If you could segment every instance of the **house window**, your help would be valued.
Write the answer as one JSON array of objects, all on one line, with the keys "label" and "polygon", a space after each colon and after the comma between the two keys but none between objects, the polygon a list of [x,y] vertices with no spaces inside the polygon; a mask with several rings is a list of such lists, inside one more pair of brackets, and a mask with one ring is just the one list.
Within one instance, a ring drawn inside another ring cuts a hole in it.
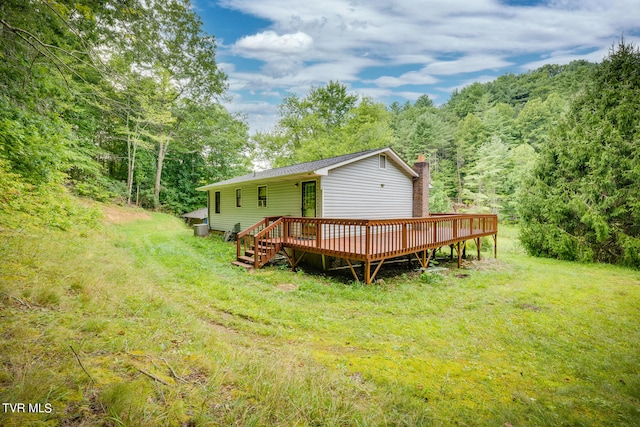
[{"label": "house window", "polygon": [[386,155],[379,155],[379,168],[382,169],[386,169],[387,157]]},{"label": "house window", "polygon": [[241,207],[242,205],[242,190],[240,189],[236,189],[236,207]]},{"label": "house window", "polygon": [[215,212],[216,214],[220,214],[221,196],[221,195],[220,191],[216,191],[218,192],[215,192]]},{"label": "house window", "polygon": [[258,207],[267,207],[267,186],[258,186]]}]

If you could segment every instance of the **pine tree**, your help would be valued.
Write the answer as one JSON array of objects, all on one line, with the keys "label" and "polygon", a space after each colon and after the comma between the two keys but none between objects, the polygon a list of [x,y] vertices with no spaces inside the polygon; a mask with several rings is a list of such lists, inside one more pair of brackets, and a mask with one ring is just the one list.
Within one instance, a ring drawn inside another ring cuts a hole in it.
[{"label": "pine tree", "polygon": [[531,254],[566,259],[618,263],[640,268],[640,125],[640,51],[634,46],[621,41],[602,63],[582,95],[574,101],[566,118],[556,127],[548,144],[543,147],[532,175],[522,190],[519,208],[522,220],[521,240]]}]

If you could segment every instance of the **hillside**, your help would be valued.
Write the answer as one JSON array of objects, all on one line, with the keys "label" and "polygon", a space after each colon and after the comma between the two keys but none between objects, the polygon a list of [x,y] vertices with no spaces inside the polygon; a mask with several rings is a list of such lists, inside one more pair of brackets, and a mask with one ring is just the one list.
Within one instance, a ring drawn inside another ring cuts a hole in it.
[{"label": "hillside", "polygon": [[499,260],[469,261],[463,275],[457,268],[439,273],[397,272],[375,286],[364,286],[336,278],[272,268],[251,273],[230,266],[236,248],[216,238],[198,238],[173,216],[121,207],[99,205],[77,209],[101,214],[99,222],[79,222],[65,231],[48,228],[33,230],[3,228],[0,249],[1,378],[0,397],[3,402],[41,404],[42,413],[0,412],[1,425],[41,423],[48,425],[437,425],[465,424],[482,425],[637,425],[640,420],[639,345],[640,273],[616,267],[536,259],[525,256],[514,238],[515,230],[503,226],[499,239]]}]

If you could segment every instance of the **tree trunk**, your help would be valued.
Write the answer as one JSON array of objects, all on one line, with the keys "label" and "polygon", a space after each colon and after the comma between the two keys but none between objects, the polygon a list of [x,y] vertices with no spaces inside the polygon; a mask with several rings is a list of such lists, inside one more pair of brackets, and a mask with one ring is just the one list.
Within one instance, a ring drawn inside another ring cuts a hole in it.
[{"label": "tree trunk", "polygon": [[159,149],[158,153],[156,174],[154,188],[154,209],[158,211],[160,207],[159,196],[163,163],[168,148],[169,142],[168,137],[166,142],[159,141]]},{"label": "tree trunk", "polygon": [[[135,162],[136,158],[137,146],[137,137],[132,139],[129,129],[130,117],[130,113],[131,112],[127,111],[126,125],[127,133],[127,164],[128,168],[127,185],[127,204],[131,204],[133,182],[134,178]],[[136,128],[135,130],[136,136],[138,131],[138,124],[136,121]]]}]

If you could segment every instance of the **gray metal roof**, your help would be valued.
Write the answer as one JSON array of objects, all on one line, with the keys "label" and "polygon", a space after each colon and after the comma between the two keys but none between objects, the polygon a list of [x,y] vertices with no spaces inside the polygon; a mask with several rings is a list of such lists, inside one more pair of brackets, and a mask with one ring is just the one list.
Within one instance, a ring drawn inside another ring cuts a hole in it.
[{"label": "gray metal roof", "polygon": [[362,157],[366,157],[371,154],[376,153],[390,152],[411,171],[411,168],[399,158],[395,152],[389,148],[378,148],[320,160],[302,163],[284,167],[262,171],[259,171],[201,187],[197,190],[205,190],[211,187],[216,187],[225,185],[250,181],[308,173],[313,173],[320,170],[330,168],[335,165],[339,165]]},{"label": "gray metal roof", "polygon": [[206,206],[205,208],[201,208],[191,212],[180,215],[181,217],[186,218],[203,219],[207,218],[208,214]]}]

